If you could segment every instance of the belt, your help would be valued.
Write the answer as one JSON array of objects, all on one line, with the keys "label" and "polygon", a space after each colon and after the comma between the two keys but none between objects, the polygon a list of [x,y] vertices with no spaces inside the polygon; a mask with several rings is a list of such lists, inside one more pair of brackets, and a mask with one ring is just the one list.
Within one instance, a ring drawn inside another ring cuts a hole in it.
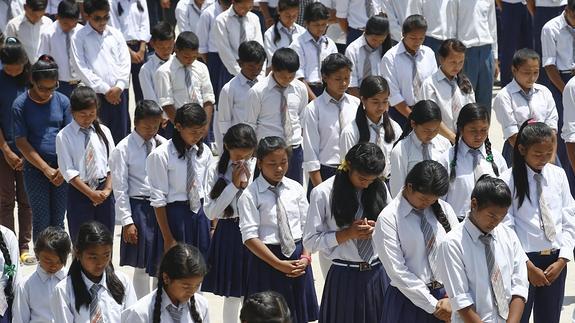
[{"label": "belt", "polygon": [[127,43],[127,44],[131,46],[134,45],[139,45],[141,41],[139,40],[130,40],[125,42]]},{"label": "belt", "polygon": [[130,199],[140,200],[145,201],[149,201],[150,197],[148,196],[131,196]]},{"label": "belt", "polygon": [[323,83],[321,82],[315,82],[313,83],[309,83],[307,84],[311,87],[323,87]]},{"label": "belt", "polygon": [[337,266],[351,268],[357,269],[360,271],[368,271],[372,270],[374,266],[381,264],[380,260],[378,259],[374,260],[372,263],[362,262],[354,262],[335,259],[336,260],[332,260],[332,264]]},{"label": "belt", "polygon": [[77,85],[82,81],[78,80],[72,80],[68,81],[61,81],[59,82],[66,83],[73,86]]},{"label": "belt", "polygon": [[433,290],[443,288],[444,286],[443,284],[437,281],[433,281],[426,285],[427,286],[429,290]]},{"label": "belt", "polygon": [[533,255],[548,256],[555,255],[559,253],[560,249],[552,248],[551,249],[547,249],[536,252],[530,252],[527,254]]},{"label": "belt", "polygon": [[571,75],[575,74],[574,72],[575,70],[571,69],[573,70],[560,70],[559,72],[562,74],[571,74]]}]

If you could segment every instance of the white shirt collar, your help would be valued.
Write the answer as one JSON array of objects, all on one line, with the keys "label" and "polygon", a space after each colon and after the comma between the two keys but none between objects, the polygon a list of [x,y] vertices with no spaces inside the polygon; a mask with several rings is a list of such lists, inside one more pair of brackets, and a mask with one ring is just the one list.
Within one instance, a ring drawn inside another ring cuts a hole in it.
[{"label": "white shirt collar", "polygon": [[[273,185],[271,184],[264,178],[263,174],[259,173],[261,174],[257,177],[256,182],[258,186],[258,193],[262,193],[268,190],[270,186],[271,187],[275,186]],[[285,175],[280,182],[276,185],[276,187],[282,187],[282,189],[286,189],[286,186],[283,182]]]},{"label": "white shirt collar", "polygon": [[57,272],[53,274],[50,274],[43,269],[40,265],[37,265],[37,267],[36,271],[42,282],[45,282],[52,277],[56,277],[59,280],[63,280],[66,276],[66,272],[62,269]]},{"label": "white shirt collar", "polygon": [[101,286],[103,288],[107,290],[106,279],[106,272],[104,271],[101,280],[99,281],[101,282],[95,283],[91,280],[82,272],[81,273],[82,280],[83,280],[89,292],[93,285],[97,284]]}]

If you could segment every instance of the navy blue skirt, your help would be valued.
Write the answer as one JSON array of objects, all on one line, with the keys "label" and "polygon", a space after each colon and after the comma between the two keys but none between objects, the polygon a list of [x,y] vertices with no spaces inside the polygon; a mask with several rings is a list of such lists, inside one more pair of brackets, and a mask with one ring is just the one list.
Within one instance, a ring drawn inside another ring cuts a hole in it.
[{"label": "navy blue skirt", "polygon": [[150,256],[153,252],[154,240],[154,235],[158,227],[154,210],[149,201],[130,198],[130,205],[132,213],[132,218],[138,232],[138,244],[127,244],[122,237],[120,244],[120,266],[130,266],[138,268],[149,268],[148,264],[151,260]]},{"label": "navy blue skirt", "polygon": [[[397,288],[393,286],[389,286],[384,296],[383,319],[378,322],[385,323],[442,323],[443,321],[439,320],[432,314],[430,314],[421,308],[415,305]],[[447,297],[444,287],[440,289],[437,289],[431,292],[434,297],[438,300]]]},{"label": "navy blue skirt", "polygon": [[233,77],[227,70],[217,52],[208,52],[207,55],[208,62],[207,63],[207,67],[209,72],[212,85],[216,101],[219,99],[219,95],[221,90],[226,83],[230,81]]},{"label": "navy blue skirt", "polygon": [[[250,251],[246,287],[246,296],[256,293],[271,290],[280,293],[285,299],[290,309],[293,323],[302,323],[318,320],[318,306],[314,283],[313,275],[311,266],[307,269],[305,274],[296,278],[287,277],[284,273],[276,270],[251,252]],[[303,251],[303,247],[301,241],[296,243],[296,249],[289,259],[282,254],[280,245],[266,245],[275,256],[282,260],[299,260]]]},{"label": "navy blue skirt", "polygon": [[202,286],[202,290],[217,295],[228,297],[240,297],[245,294],[246,278],[249,250],[244,246],[239,226],[239,217],[226,219],[219,219],[211,241],[207,260],[209,268],[209,272],[204,278]]},{"label": "navy blue skirt", "polygon": [[389,280],[381,263],[373,266],[371,271],[361,271],[357,268],[350,268],[332,264],[327,275],[324,287],[320,310],[320,317],[319,322],[334,323],[346,323],[350,322],[359,323],[366,322],[364,323],[380,322],[384,313],[382,310],[384,302],[384,296],[389,284]]}]

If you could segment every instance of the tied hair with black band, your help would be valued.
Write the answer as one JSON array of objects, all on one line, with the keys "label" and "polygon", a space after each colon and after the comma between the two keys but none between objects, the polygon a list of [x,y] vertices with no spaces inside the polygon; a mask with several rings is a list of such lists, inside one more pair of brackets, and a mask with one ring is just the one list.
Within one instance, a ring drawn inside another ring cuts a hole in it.
[{"label": "tied hair with black band", "polygon": [[240,313],[240,322],[259,323],[291,323],[291,312],[284,297],[279,293],[272,291],[266,291],[264,292],[256,293],[249,296],[245,300]]},{"label": "tied hair with black band", "polygon": [[274,21],[273,32],[274,34],[273,43],[276,44],[281,40],[281,35],[280,31],[278,27],[278,23],[281,23],[279,13],[283,11],[291,8],[295,8],[299,9],[299,0],[279,0],[277,8],[277,12],[274,17]]},{"label": "tied hair with black band", "polygon": [[13,281],[16,274],[16,266],[13,262],[4,238],[4,234],[0,231],[0,250],[4,259],[4,268],[2,269],[3,275],[7,276],[6,284],[4,288],[4,294],[9,308],[11,308],[14,300],[14,290]]},{"label": "tied hair with black band", "polygon": [[434,101],[430,100],[421,100],[414,105],[403,130],[403,132],[399,139],[394,143],[394,147],[401,141],[407,137],[411,133],[413,129],[411,123],[412,121],[416,125],[420,125],[424,124],[428,122],[437,121],[442,121],[441,109]]},{"label": "tied hair with black band", "polygon": [[[448,39],[443,41],[438,50],[437,53],[441,61],[448,58],[451,52],[465,54],[467,49],[465,45],[461,41],[457,39]],[[456,76],[457,85],[462,93],[467,95],[473,93],[473,87],[470,80],[464,73],[462,69]]]},{"label": "tied hair with black band", "polygon": [[13,77],[19,86],[27,86],[29,82],[30,78],[31,69],[31,65],[29,61],[28,56],[21,42],[17,38],[13,37],[7,37],[4,41],[0,49],[0,60],[3,65],[22,65],[22,73],[14,77]]}]

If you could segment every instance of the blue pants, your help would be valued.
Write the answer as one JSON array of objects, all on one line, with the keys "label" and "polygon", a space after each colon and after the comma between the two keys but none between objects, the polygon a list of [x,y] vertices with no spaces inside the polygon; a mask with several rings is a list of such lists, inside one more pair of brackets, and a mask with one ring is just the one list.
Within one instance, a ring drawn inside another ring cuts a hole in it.
[{"label": "blue pants", "polygon": [[491,112],[492,98],[492,90],[494,78],[494,59],[492,53],[492,45],[485,45],[483,46],[467,48],[464,67],[464,72],[471,82],[475,90],[475,96],[476,102],[485,105]]},{"label": "blue pants", "polygon": [[[147,60],[147,55],[144,55],[144,61],[141,63],[136,63],[138,64],[132,63],[131,66],[131,77],[132,85],[134,93],[135,101],[136,104],[143,100],[143,95],[140,83],[139,76],[140,69]],[[140,48],[140,44],[134,45],[127,45],[131,50],[137,52]]]},{"label": "blue pants", "polygon": [[59,81],[59,86],[57,90],[59,92],[63,94],[69,98],[72,92],[77,86],[78,84],[71,85],[70,83],[63,81]]},{"label": "blue pants", "polygon": [[[40,232],[50,226],[55,226],[64,229],[64,217],[66,210],[68,190],[68,184],[65,182],[61,185],[57,187],[51,183],[48,179],[39,169],[27,162],[24,169],[24,181],[29,201],[32,211],[32,217],[33,239],[35,242]],[[50,166],[56,169],[58,168],[57,163],[49,163]]]},{"label": "blue pants", "polygon": [[[543,26],[550,20],[560,15],[564,11],[565,6],[561,6],[557,7],[537,7],[533,19],[533,26],[534,48],[537,53],[541,56],[542,55],[541,34]],[[549,81],[545,71],[543,67],[541,67],[538,83],[545,85],[550,89],[552,85]]]},{"label": "blue pants", "polygon": [[302,166],[303,162],[303,150],[300,144],[299,146],[293,148],[291,157],[289,161],[288,170],[285,176],[289,178],[298,182],[303,185],[303,170]]},{"label": "blue pants", "polygon": [[348,45],[350,44],[358,38],[363,35],[363,31],[361,30],[350,27],[348,27],[346,38],[346,44]]},{"label": "blue pants", "polygon": [[121,102],[117,105],[110,104],[105,98],[103,94],[98,94],[100,102],[99,118],[101,122],[109,128],[113,137],[115,144],[117,144],[130,133],[131,125],[128,107],[128,91],[124,90],[121,95]]},{"label": "blue pants", "polygon": [[[110,195],[107,200],[98,206],[94,206],[89,198],[75,188],[71,185],[68,185],[67,217],[69,234],[72,241],[76,241],[80,226],[84,223],[92,221],[97,221],[103,224],[114,234],[115,216],[115,209],[114,211],[115,202],[112,194]],[[102,189],[105,183],[102,183],[98,189]]]},{"label": "blue pants", "polygon": [[408,119],[404,116],[394,107],[390,107],[388,112],[391,119],[395,121],[400,125],[402,129],[405,129]]},{"label": "blue pants", "polygon": [[526,5],[519,3],[514,4],[503,2],[503,8],[501,14],[501,35],[499,45],[500,73],[501,73],[501,86],[503,87],[512,81],[513,78],[511,69],[513,56],[516,51],[523,48],[533,48],[532,20]]}]

